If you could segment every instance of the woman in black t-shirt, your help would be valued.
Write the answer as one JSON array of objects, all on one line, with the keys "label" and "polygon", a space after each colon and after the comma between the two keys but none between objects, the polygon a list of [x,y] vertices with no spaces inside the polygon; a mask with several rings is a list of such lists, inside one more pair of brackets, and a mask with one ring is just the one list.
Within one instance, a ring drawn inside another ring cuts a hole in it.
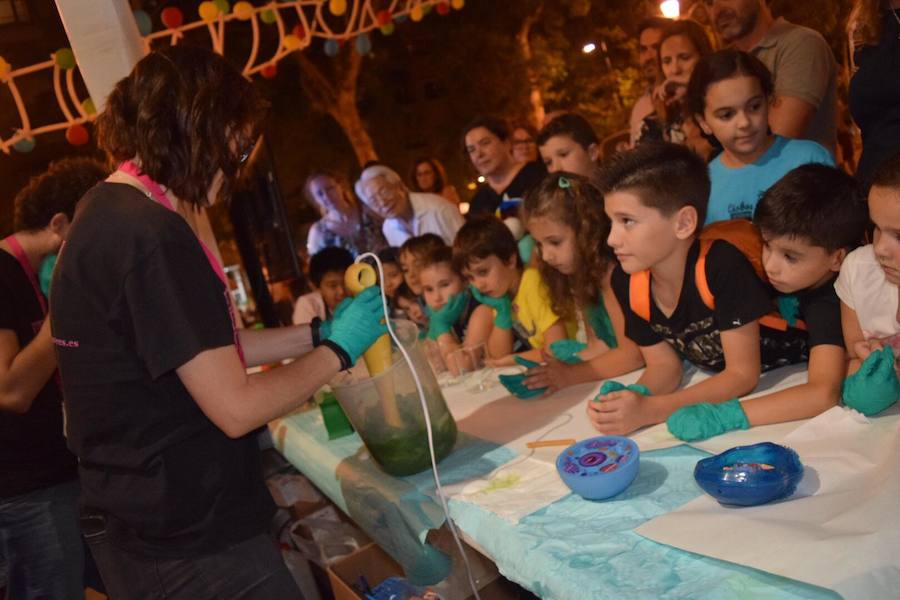
[{"label": "woman in black t-shirt", "polygon": [[[265,533],[275,508],[263,481],[254,430],[294,409],[341,369],[349,368],[377,336],[385,332],[379,290],[373,286],[351,301],[334,322],[267,330],[235,330],[226,278],[219,263],[189,225],[199,209],[227,197],[251,148],[264,105],[251,84],[223,58],[198,47],[180,45],[150,53],[114,88],[97,123],[98,143],[120,167],[105,181],[82,199],[53,279],[51,319],[67,406],[69,445],[79,458],[83,507],[82,528],[112,599],[231,597],[240,591],[242,599],[299,598],[299,593],[272,540]],[[248,377],[245,367],[275,362],[303,354],[290,365]]]}]

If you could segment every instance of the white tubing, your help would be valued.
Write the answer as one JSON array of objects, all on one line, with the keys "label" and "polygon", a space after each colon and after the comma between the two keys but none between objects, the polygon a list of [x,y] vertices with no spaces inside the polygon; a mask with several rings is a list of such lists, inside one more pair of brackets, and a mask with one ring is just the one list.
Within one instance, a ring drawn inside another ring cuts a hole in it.
[{"label": "white tubing", "polygon": [[[472,574],[471,567],[464,548],[449,513],[448,505],[441,484],[436,463],[431,422],[427,404],[422,386],[412,361],[403,345],[397,337],[391,325],[389,307],[383,285],[380,289],[382,298],[385,320],[389,334],[396,344],[409,368],[415,382],[424,414],[430,455],[436,488],[449,528],[463,559],[471,589],[476,600],[480,600],[480,596]],[[357,257],[355,262],[359,262],[366,257],[371,257],[375,262],[378,270],[380,283],[384,281],[382,263],[376,254],[368,252]]]}]

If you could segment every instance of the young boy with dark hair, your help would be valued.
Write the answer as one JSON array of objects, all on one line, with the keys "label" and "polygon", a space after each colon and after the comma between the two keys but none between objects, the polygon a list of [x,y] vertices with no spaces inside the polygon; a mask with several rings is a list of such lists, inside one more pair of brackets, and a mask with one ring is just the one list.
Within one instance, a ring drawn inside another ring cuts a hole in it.
[{"label": "young boy with dark hair", "polygon": [[847,363],[841,326],[840,302],[833,286],[844,258],[862,242],[868,218],[863,194],[856,181],[839,169],[819,164],[807,164],[791,171],[764,193],[756,208],[754,220],[763,238],[763,263],[769,282],[781,296],[779,300],[784,316],[790,321],[802,322],[807,333],[810,352],[807,383],[743,401],[718,404],[701,403],[681,408],[668,419],[669,430],[678,438],[689,441],[717,435],[731,429],[811,418],[838,404]]},{"label": "young boy with dark hair", "polygon": [[[762,371],[807,359],[805,339],[794,330],[776,331],[758,322],[773,309],[770,293],[740,249],[721,239],[705,245],[697,237],[705,216],[710,187],[706,162],[682,145],[652,144],[612,157],[601,170],[600,187],[612,225],[608,241],[620,262],[612,276],[612,286],[625,315],[625,334],[639,345],[646,367],[638,382],[653,394],[648,396],[626,388],[602,395],[588,403],[587,414],[597,429],[608,434],[625,434],[644,426],[662,422],[681,407],[702,402],[720,403],[753,391]],[[685,359],[716,374],[697,384],[680,390]],[[714,297],[710,309],[701,286]],[[638,293],[643,281],[643,296]]]},{"label": "young boy with dark hair", "polygon": [[324,320],[330,318],[338,304],[348,295],[344,287],[344,271],[353,264],[353,255],[343,247],[327,247],[314,254],[310,260],[309,267],[309,278],[314,291],[299,297],[295,305],[292,321],[295,325],[311,323],[315,317]]},{"label": "young boy with dark hair", "polygon": [[506,225],[497,218],[484,216],[470,220],[459,231],[453,245],[453,261],[456,269],[467,278],[477,300],[494,310],[493,327],[487,341],[488,352],[495,366],[514,365],[514,354],[521,353],[522,357],[534,361],[542,360],[540,351],[555,341],[574,336],[574,323],[565,323],[553,312],[548,291],[536,268],[524,268],[516,240]]}]

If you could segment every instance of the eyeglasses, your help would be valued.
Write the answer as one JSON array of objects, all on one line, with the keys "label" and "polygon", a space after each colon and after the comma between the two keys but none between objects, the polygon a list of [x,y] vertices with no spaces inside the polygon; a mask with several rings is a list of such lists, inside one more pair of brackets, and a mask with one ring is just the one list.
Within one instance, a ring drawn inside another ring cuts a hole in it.
[{"label": "eyeglasses", "polygon": [[514,146],[528,146],[536,143],[535,141],[529,138],[527,139],[513,139],[512,144]]}]

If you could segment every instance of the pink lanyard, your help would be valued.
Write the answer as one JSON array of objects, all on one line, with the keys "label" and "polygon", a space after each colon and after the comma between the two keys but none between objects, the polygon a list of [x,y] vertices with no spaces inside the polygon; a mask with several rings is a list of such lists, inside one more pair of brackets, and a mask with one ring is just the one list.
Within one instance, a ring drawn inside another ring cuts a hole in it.
[{"label": "pink lanyard", "polygon": [[[177,212],[160,185],[145,174],[129,159],[119,165],[118,170],[131,176],[138,180],[149,192],[152,200],[173,212]],[[197,237],[210,265],[225,287],[225,294],[234,337],[234,341],[241,363],[246,366],[244,355],[240,342],[234,316],[229,290],[228,280],[222,267],[215,256],[203,241]]]},{"label": "pink lanyard", "polygon": [[18,241],[15,235],[10,235],[4,240],[9,246],[13,254],[20,264],[31,284],[41,308],[42,314],[46,317],[48,310],[47,301],[39,285],[37,275],[31,265],[21,245]]}]

